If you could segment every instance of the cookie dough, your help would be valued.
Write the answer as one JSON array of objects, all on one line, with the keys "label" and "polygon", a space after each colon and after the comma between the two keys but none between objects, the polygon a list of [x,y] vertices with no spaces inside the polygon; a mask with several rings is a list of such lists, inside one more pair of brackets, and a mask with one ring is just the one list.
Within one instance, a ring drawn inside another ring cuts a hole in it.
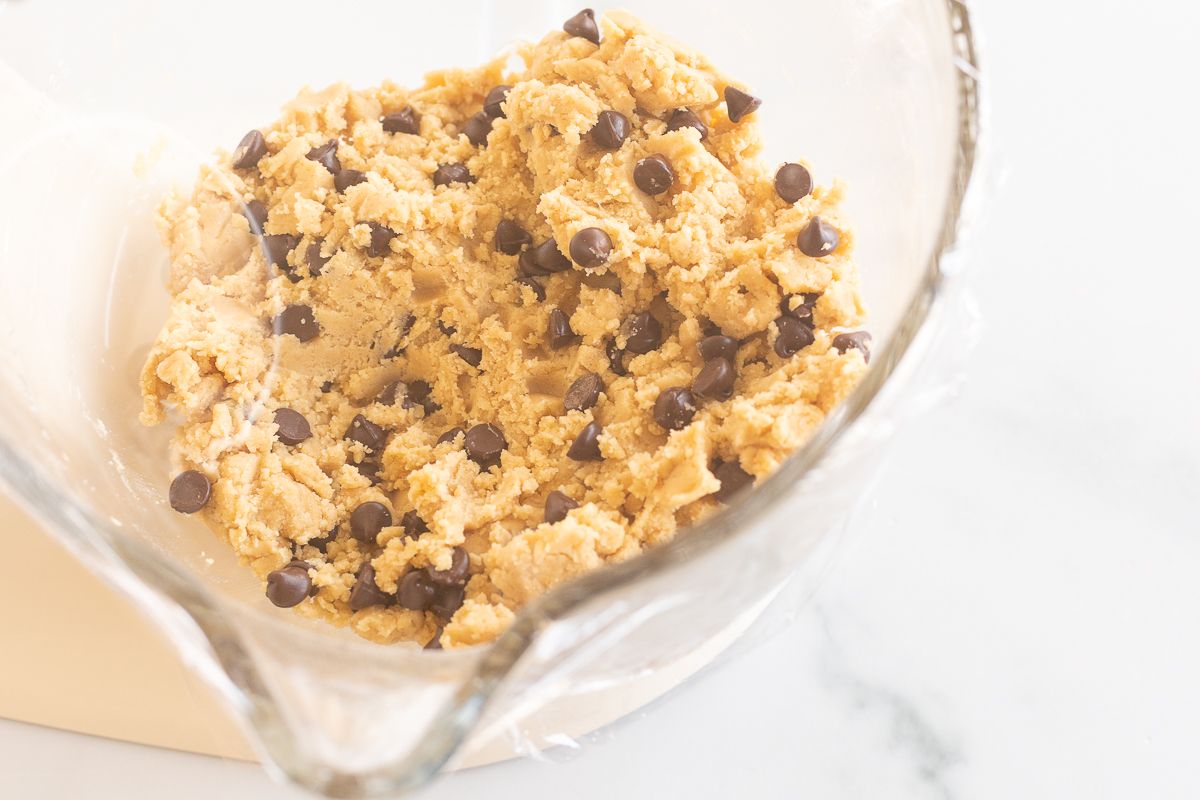
[{"label": "cookie dough", "polygon": [[271,602],[351,629],[372,640],[452,647],[487,642],[500,634],[522,605],[563,581],[666,541],[780,465],[859,381],[869,353],[849,230],[838,211],[840,186],[814,186],[807,164],[764,165],[756,119],[771,109],[695,53],[648,30],[631,15],[583,13],[518,53],[525,68],[511,73],[504,58],[478,68],[434,71],[417,90],[386,83],[361,91],[340,84],[299,94],[274,121],[202,171],[193,192],[166,198],[157,220],[171,259],[169,316],[144,366],[142,421],[177,424],[172,449],[179,473],[169,495],[177,511],[200,514],[264,581]]}]

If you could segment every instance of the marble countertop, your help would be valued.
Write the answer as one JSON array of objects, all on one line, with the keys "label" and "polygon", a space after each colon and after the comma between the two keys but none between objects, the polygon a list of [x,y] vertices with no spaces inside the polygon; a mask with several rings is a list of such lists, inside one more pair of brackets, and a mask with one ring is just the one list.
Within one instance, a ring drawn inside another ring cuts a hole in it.
[{"label": "marble countertop", "polygon": [[[1095,0],[1083,15],[1074,3],[1010,0],[977,3],[983,21],[999,188],[977,233],[970,285],[982,319],[973,359],[955,396],[901,431],[874,496],[845,537],[808,571],[815,595],[789,629],[588,741],[550,754],[556,763],[516,762],[450,776],[421,796],[431,798],[726,796],[845,798],[1193,798],[1200,795],[1200,641],[1200,358],[1194,348],[1200,261],[1194,232],[1200,219],[1200,112],[1184,91],[1183,76],[1200,74],[1200,10],[1184,1],[1143,4],[1133,13],[1119,0]],[[22,787],[21,797],[172,797],[298,797],[253,767],[0,722],[0,787]]]}]

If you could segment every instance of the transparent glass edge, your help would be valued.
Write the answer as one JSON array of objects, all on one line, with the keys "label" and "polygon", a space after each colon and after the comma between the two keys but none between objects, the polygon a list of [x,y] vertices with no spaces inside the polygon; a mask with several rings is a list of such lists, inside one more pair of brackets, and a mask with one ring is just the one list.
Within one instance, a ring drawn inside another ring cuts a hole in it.
[{"label": "transparent glass edge", "polygon": [[[225,618],[226,608],[204,585],[144,545],[131,540],[62,493],[4,439],[0,437],[0,483],[74,553],[84,565],[134,601],[140,609],[163,624],[166,633],[210,685],[239,712],[236,716],[267,765],[298,784],[331,797],[372,797],[409,791],[428,782],[459,748],[480,717],[492,695],[543,628],[570,615],[581,603],[623,588],[646,575],[668,571],[734,538],[764,516],[791,486],[804,479],[863,416],[901,366],[919,360],[938,307],[946,301],[945,282],[957,272],[959,249],[978,202],[978,175],[985,152],[981,140],[985,120],[976,37],[967,0],[946,0],[957,75],[959,128],[956,159],[939,241],[895,335],[876,355],[874,362],[854,392],[833,412],[809,442],[754,491],[755,503],[737,502],[672,541],[628,561],[604,567],[558,587],[526,606],[478,663],[472,678],[465,682],[435,721],[418,747],[398,763],[369,774],[340,773],[304,762],[241,638],[244,633]],[[349,644],[356,657],[395,659],[386,649],[363,642]],[[178,624],[181,611],[194,627],[190,634]],[[453,659],[454,650],[436,656]]]}]

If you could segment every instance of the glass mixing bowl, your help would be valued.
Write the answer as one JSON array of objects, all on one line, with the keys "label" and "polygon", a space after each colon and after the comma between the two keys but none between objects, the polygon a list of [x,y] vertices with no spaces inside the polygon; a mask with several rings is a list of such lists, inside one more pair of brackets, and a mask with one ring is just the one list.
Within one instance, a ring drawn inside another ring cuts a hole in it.
[{"label": "glass mixing bowl", "polygon": [[519,37],[537,39],[579,9],[560,2],[359,3],[341,6],[315,2],[164,4],[147,2],[0,5],[0,175],[5,186],[0,211],[0,478],[82,561],[122,590],[152,618],[244,724],[267,764],[292,781],[333,797],[376,797],[419,786],[464,748],[500,741],[507,752],[540,746],[560,733],[579,733],[655,695],[708,659],[752,620],[825,533],[838,525],[859,500],[921,355],[936,338],[961,210],[974,165],[977,132],[977,74],[967,8],[954,0],[799,0],[791,2],[630,1],[630,10],[700,51],[766,101],[759,115],[771,162],[802,156],[815,163],[821,183],[837,175],[851,187],[844,211],[856,228],[857,255],[877,346],[867,377],[799,454],[749,496],[664,546],[559,587],[522,610],[512,627],[491,646],[444,652],[374,645],[270,607],[257,581],[206,528],[166,507],[168,432],[139,427],[136,374],[166,311],[165,254],[152,227],[152,209],[171,184],[188,185],[215,145],[231,146],[247,128],[265,120],[303,84],[417,82],[425,69],[482,62]]}]

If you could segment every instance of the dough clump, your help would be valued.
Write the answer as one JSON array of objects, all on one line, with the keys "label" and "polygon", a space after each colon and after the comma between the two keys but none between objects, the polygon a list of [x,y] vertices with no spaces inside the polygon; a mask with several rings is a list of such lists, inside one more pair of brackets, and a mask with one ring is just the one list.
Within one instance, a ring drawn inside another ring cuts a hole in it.
[{"label": "dough clump", "polygon": [[[452,647],[487,642],[500,634],[521,606],[564,580],[655,546],[718,509],[722,477],[766,476],[800,446],[864,373],[867,350],[844,339],[864,322],[849,230],[839,215],[840,186],[817,186],[793,204],[776,193],[774,168],[762,163],[757,120],[770,106],[731,122],[723,93],[730,84],[705,58],[659,36],[626,14],[601,19],[601,45],[560,31],[517,50],[525,68],[509,73],[504,58],[479,68],[435,71],[415,90],[388,83],[360,91],[341,84],[299,94],[261,134],[265,150],[251,166],[244,147],[202,170],[193,192],[165,199],[157,220],[171,259],[169,316],[143,368],[143,423],[177,423],[172,448],[177,468],[201,471],[212,483],[211,497],[200,513],[260,578],[302,560],[314,590],[294,608],[382,643],[406,641]],[[707,362],[700,343],[717,334],[732,338],[730,396],[701,397],[694,384]],[[655,402],[672,388],[689,389],[693,414],[674,431],[660,424]],[[666,190],[652,195],[639,188],[638,163],[654,155],[665,159],[673,176]],[[828,255],[806,256],[797,241],[818,216],[837,236]],[[585,409],[565,409],[567,388],[590,373],[601,386]],[[591,130],[611,110],[628,120],[626,136],[615,149]],[[580,259],[570,243],[589,227],[603,231],[609,243]],[[365,502],[381,503],[391,517],[379,529],[350,519]],[[307,421],[311,435],[292,445],[296,424],[277,424],[276,411],[289,408]],[[560,520],[545,521],[547,497],[557,490],[574,502]],[[498,459],[489,458],[480,425],[494,425],[504,440]],[[668,124],[680,108],[694,113],[708,130]],[[464,552],[466,573],[436,583],[451,571]],[[577,441],[592,422],[600,429],[591,443]],[[590,447],[588,461],[567,455]]]}]

